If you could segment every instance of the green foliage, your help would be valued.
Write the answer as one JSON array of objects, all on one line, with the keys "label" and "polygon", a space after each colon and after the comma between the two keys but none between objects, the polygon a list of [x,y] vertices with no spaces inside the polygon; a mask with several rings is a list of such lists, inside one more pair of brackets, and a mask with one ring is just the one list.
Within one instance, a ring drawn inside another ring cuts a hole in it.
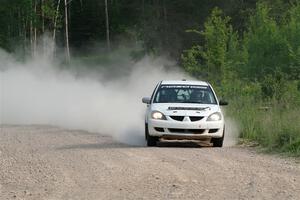
[{"label": "green foliage", "polygon": [[[203,77],[214,83],[219,84],[226,78],[224,77],[230,77],[228,68],[230,68],[233,61],[230,57],[232,56],[236,56],[237,51],[236,49],[238,46],[236,33],[234,33],[231,25],[229,24],[230,18],[223,16],[223,13],[220,9],[216,8],[212,11],[211,15],[205,23],[204,26],[205,27],[203,32],[201,32],[194,30],[188,32],[193,32],[203,37],[204,45],[202,46],[197,45],[192,47],[190,50],[186,50],[182,56],[183,66],[191,75],[198,77]],[[229,54],[230,52],[231,56]]]},{"label": "green foliage", "polygon": [[[184,69],[194,77],[210,81],[216,89],[219,95],[231,102],[228,113],[237,119],[241,125],[241,137],[257,141],[264,147],[273,151],[291,152],[300,156],[299,122],[300,100],[300,0],[253,0],[249,1],[239,0],[218,1],[204,0],[172,0],[155,1],[124,0],[120,1],[108,1],[111,40],[113,49],[129,43],[133,45],[135,50],[125,55],[137,61],[146,54],[157,55],[166,55],[177,60],[182,52],[180,63]],[[33,49],[35,30],[39,38],[44,31],[52,33],[56,16],[57,0],[46,0],[42,1],[28,0],[2,0],[0,8],[0,47],[12,51],[18,47],[23,47],[24,52],[29,49]],[[70,18],[70,44],[73,51],[72,55],[77,55],[79,60],[74,59],[72,64],[81,67],[79,59],[96,68],[100,63],[116,73],[120,69],[115,67],[114,61],[118,61],[122,56],[114,56],[101,49],[97,49],[98,55],[90,54],[97,48],[93,45],[106,39],[104,1],[92,0],[84,1],[69,1]],[[57,40],[59,44],[64,43],[64,28],[61,22],[64,16],[63,1],[58,11]]]},{"label": "green foliage", "polygon": [[[202,33],[205,39],[205,43],[204,47],[203,56],[204,61],[207,66],[207,72],[209,80],[215,80],[218,84],[222,81],[224,74],[226,62],[227,62],[226,57],[228,44],[230,36],[232,33],[232,28],[229,24],[230,17],[222,17],[222,11],[216,8],[212,12],[211,16],[204,25],[205,29],[203,33]],[[215,78],[216,73],[219,75]]]},{"label": "green foliage", "polygon": [[288,52],[289,52],[290,59],[291,61],[287,67],[287,70],[284,70],[288,73],[290,73],[290,77],[293,79],[300,79],[300,4],[298,3],[293,5],[292,5],[290,9],[288,11],[287,23],[283,26],[283,30],[282,32],[288,42],[289,46]]},{"label": "green foliage", "polygon": [[250,84],[246,87],[240,87],[240,95],[231,99],[227,115],[231,116],[238,120],[241,130],[240,137],[251,141],[255,141],[259,143],[261,147],[270,152],[281,152],[299,156],[300,154],[300,124],[298,123],[300,119],[300,94],[297,90],[297,82],[287,82],[281,97],[280,100],[274,98],[268,101],[267,101],[260,97],[260,84]]},{"label": "green foliage", "polygon": [[184,51],[184,55],[183,53],[181,57],[182,60],[184,69],[191,74],[196,77],[199,78],[204,75],[205,75],[205,71],[208,69],[202,68],[203,67],[200,63],[203,56],[202,53],[203,52],[202,47],[197,45],[198,46],[193,46],[191,49]]},{"label": "green foliage", "polygon": [[256,12],[250,19],[249,29],[244,38],[244,45],[247,52],[249,56],[248,61],[244,67],[244,76],[246,76],[250,79],[255,79],[261,80],[267,75],[272,75],[278,70],[283,70],[290,61],[289,56],[289,45],[286,40],[284,36],[281,32],[281,29],[274,19],[271,18],[269,14],[270,10],[265,4],[258,4]]},{"label": "green foliage", "polygon": [[42,12],[46,19],[50,20],[54,18],[56,14],[56,11],[55,6],[53,2],[54,1],[51,1],[47,0],[49,1],[44,1],[44,3],[41,7]]},{"label": "green foliage", "polygon": [[[159,55],[163,54],[168,56],[177,61],[183,49],[186,49],[200,41],[197,35],[186,34],[185,30],[192,29],[196,27],[202,30],[206,19],[214,7],[222,8],[224,12],[232,17],[234,26],[238,27],[238,32],[242,32],[245,28],[244,22],[247,17],[246,13],[254,7],[257,0],[246,1],[242,0],[215,1],[207,0],[162,0],[158,1],[140,0],[123,0],[115,1],[109,0],[108,5],[110,28],[110,32],[112,48],[117,48],[125,42],[129,42],[139,47],[144,47],[143,52]],[[33,37],[32,29],[36,29],[38,38],[45,32],[52,34],[54,27],[54,22],[58,0],[1,0],[0,13],[0,47],[12,50],[20,46],[24,46],[24,50],[30,49],[31,42]],[[73,50],[72,56],[83,52],[87,54],[93,51],[91,47],[94,43],[100,44],[106,39],[105,10],[104,0],[68,1],[69,13],[69,19],[70,45]],[[64,15],[64,10],[63,1],[61,1],[59,12],[57,28],[57,40],[58,44],[64,44],[64,28],[61,22]]]},{"label": "green foliage", "polygon": [[[288,4],[279,0],[273,3],[268,1],[258,3],[255,10],[251,15],[245,31],[242,35],[238,35],[237,31],[235,32],[230,24],[228,17],[224,17],[219,9],[214,9],[206,22],[204,31],[194,31],[203,38],[203,44],[195,45],[188,50],[184,51],[182,58],[183,67],[191,74],[202,78],[204,77],[214,84],[219,95],[229,100],[230,104],[227,114],[236,119],[240,124],[241,130],[240,137],[248,140],[252,140],[257,142],[268,151],[284,152],[296,155],[300,155],[300,126],[298,122],[300,121],[300,51],[300,3]],[[207,76],[203,76],[203,72],[207,73]]]},{"label": "green foliage", "polygon": [[11,51],[15,50],[20,51],[23,49],[25,55],[26,54],[26,50],[30,49],[30,45],[32,45],[35,38],[34,30],[36,30],[37,38],[42,34],[44,30],[52,32],[53,26],[53,21],[56,10],[55,5],[57,1],[51,0],[38,1],[36,0],[2,0],[0,10],[0,22],[1,26],[0,33],[0,47]]},{"label": "green foliage", "polygon": [[231,106],[231,111],[234,113],[229,113],[237,118],[238,118],[241,125],[241,137],[250,140],[257,141],[264,148],[269,151],[291,153],[295,155],[300,155],[300,148],[299,144],[300,138],[300,127],[298,123],[300,119],[299,112],[299,107],[295,108],[283,108],[279,105],[274,105],[268,109],[262,107],[261,102],[256,101],[250,97],[247,98],[243,98],[244,103],[245,104],[241,106],[238,102],[237,104],[233,103]]},{"label": "green foliage", "polygon": [[263,97],[266,99],[266,98],[273,99],[273,98],[277,100],[278,101],[283,100],[283,96],[285,95],[286,91],[286,83],[287,78],[286,78],[285,74],[284,74],[280,72],[275,72],[275,74],[273,75],[269,75],[265,76],[264,80],[261,82],[262,88]]}]

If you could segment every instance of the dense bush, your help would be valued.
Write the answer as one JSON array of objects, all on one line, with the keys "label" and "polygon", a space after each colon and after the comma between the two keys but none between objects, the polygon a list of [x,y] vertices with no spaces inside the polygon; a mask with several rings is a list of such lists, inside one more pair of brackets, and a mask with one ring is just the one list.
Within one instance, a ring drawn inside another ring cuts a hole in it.
[{"label": "dense bush", "polygon": [[200,37],[205,41],[204,45],[195,46],[188,50],[186,50],[182,56],[182,62],[184,67],[190,74],[202,79],[206,79],[213,83],[217,90],[220,96],[224,97],[231,102],[227,114],[234,118],[239,122],[241,129],[240,137],[249,140],[256,141],[267,150],[271,151],[292,153],[294,155],[300,155],[300,80],[300,3],[288,4],[289,8],[280,14],[274,15],[274,9],[278,9],[273,5],[269,5],[265,3],[258,3],[256,8],[249,18],[248,29],[242,34],[237,34],[233,29],[230,23],[230,19],[222,14],[218,8],[213,11],[205,24],[205,30],[202,32],[198,32]]}]

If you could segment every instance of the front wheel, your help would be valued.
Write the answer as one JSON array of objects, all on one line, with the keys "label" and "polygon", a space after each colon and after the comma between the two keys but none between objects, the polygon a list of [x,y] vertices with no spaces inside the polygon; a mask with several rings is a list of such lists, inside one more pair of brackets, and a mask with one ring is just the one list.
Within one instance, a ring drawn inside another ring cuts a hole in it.
[{"label": "front wheel", "polygon": [[150,136],[149,133],[148,126],[149,125],[145,124],[145,138],[147,142],[147,146],[156,146],[157,140],[158,142],[158,137]]},{"label": "front wheel", "polygon": [[211,139],[211,143],[213,143],[213,147],[222,147],[223,145],[224,138],[225,132],[225,131],[224,129],[223,136],[220,138],[213,138]]}]

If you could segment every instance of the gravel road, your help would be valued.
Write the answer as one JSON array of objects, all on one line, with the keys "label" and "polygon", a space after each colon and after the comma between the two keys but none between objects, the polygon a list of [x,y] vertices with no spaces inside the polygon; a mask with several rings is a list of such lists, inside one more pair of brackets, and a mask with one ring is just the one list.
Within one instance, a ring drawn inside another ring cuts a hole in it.
[{"label": "gravel road", "polygon": [[[75,130],[69,130],[48,126],[7,126],[1,125],[0,130],[0,200],[11,199],[62,200],[131,199],[262,199],[300,199],[300,167],[299,160],[293,159],[285,159],[275,156],[260,154],[250,149],[238,147],[214,148],[199,148],[195,143],[161,143],[159,147],[152,148],[140,147],[135,147],[117,143],[112,138],[93,133]],[[185,145],[189,148],[181,148]]]}]

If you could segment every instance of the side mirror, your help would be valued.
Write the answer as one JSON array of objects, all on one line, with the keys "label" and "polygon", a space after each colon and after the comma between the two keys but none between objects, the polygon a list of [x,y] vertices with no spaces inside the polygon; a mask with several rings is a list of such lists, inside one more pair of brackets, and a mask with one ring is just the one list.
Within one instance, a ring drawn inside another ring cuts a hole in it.
[{"label": "side mirror", "polygon": [[149,97],[143,97],[142,100],[142,102],[146,104],[150,104],[150,100],[151,101]]},{"label": "side mirror", "polygon": [[219,103],[220,106],[224,106],[228,105],[228,102],[223,100],[220,100]]}]

